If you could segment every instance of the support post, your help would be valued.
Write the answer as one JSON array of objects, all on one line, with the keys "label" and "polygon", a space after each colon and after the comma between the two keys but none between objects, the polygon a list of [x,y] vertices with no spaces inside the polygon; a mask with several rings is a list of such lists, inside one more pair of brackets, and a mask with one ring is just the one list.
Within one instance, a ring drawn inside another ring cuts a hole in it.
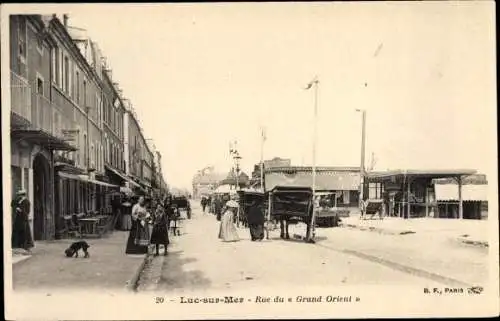
[{"label": "support post", "polygon": [[463,219],[463,205],[462,188],[462,177],[460,176],[457,177],[458,186],[458,190],[459,206],[459,217],[457,218],[462,219]]},{"label": "support post", "polygon": [[409,219],[411,214],[410,203],[410,198],[411,186],[411,182],[409,178],[407,180],[407,213],[406,218]]}]

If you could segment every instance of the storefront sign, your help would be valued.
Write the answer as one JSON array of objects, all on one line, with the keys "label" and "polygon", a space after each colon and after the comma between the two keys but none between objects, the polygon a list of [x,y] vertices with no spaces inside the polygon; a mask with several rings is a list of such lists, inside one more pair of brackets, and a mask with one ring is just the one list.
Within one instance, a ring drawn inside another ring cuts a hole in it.
[{"label": "storefront sign", "polygon": [[71,143],[76,144],[78,139],[79,131],[78,129],[62,129],[61,131],[63,136],[63,140],[69,143]]}]

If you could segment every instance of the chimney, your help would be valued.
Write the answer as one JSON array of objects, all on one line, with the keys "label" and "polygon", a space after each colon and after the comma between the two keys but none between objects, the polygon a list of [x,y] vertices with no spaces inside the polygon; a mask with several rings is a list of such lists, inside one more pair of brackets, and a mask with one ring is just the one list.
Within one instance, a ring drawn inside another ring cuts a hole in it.
[{"label": "chimney", "polygon": [[69,16],[66,14],[64,14],[63,17],[63,24],[66,29],[68,28],[68,22]]}]

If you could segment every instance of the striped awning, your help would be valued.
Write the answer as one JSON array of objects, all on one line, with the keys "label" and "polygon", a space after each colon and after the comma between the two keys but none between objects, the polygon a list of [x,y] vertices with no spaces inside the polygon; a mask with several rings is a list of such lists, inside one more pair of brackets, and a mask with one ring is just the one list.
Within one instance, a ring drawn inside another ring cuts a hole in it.
[{"label": "striped awning", "polygon": [[[358,190],[360,185],[360,177],[359,172],[343,171],[316,171],[315,188],[318,191],[349,190]],[[284,171],[282,172],[266,172],[265,177],[265,189],[268,191],[277,186],[290,187],[312,187],[312,171],[290,171],[288,172]]]},{"label": "striped awning", "polygon": [[[463,201],[488,201],[488,185],[472,185],[462,185],[462,197]],[[437,201],[458,201],[458,184],[435,184],[435,193]]]}]

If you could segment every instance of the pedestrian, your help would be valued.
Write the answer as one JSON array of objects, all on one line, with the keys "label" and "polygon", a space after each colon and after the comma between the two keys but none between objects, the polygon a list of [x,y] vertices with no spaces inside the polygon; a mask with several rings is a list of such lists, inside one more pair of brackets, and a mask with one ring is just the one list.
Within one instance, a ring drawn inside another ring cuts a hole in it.
[{"label": "pedestrian", "polygon": [[29,252],[30,252],[34,245],[29,222],[29,216],[31,205],[26,195],[27,194],[25,190],[19,190],[16,194],[16,198],[12,202],[13,215],[12,238],[11,237],[12,244],[12,248],[21,248]]},{"label": "pedestrian", "polygon": [[222,209],[222,201],[220,197],[217,197],[215,200],[214,210],[215,212],[217,221],[221,221]]},{"label": "pedestrian", "polygon": [[167,215],[161,203],[158,203],[155,213],[153,223],[153,229],[151,237],[151,244],[154,244],[156,249],[155,256],[159,256],[159,249],[160,245],[164,245],[164,253],[165,257],[168,254],[167,247],[169,243],[168,228],[168,224],[169,224]]},{"label": "pedestrian", "polygon": [[205,196],[203,196],[201,200],[201,204],[203,212],[204,214],[206,209],[207,204],[207,200]]},{"label": "pedestrian", "polygon": [[212,197],[210,196],[208,196],[207,200],[207,204],[209,213],[213,212],[212,211]]},{"label": "pedestrian", "polygon": [[146,254],[148,251],[148,247],[150,243],[149,230],[148,222],[150,217],[145,205],[145,200],[144,196],[140,196],[138,201],[133,207],[131,216],[132,220],[132,224],[128,239],[126,250],[126,254]]},{"label": "pedestrian", "polygon": [[237,210],[239,206],[237,202],[231,200],[226,203],[227,208],[222,217],[220,227],[219,233],[219,237],[222,241],[227,242],[232,242],[239,241],[239,238],[234,222],[235,211]]},{"label": "pedestrian", "polygon": [[265,218],[261,203],[256,200],[253,200],[249,207],[247,215],[247,221],[249,226],[252,242],[257,240],[261,241],[264,237],[264,228]]}]

